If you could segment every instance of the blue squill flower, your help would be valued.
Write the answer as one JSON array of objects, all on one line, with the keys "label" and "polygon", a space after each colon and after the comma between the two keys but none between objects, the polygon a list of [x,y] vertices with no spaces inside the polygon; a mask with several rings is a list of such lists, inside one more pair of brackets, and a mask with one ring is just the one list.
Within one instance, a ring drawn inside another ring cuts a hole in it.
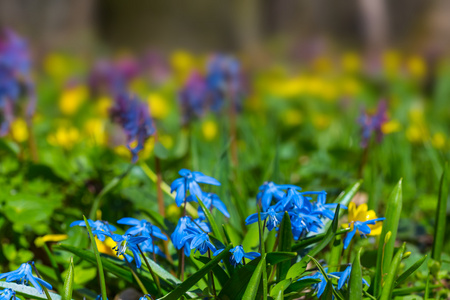
[{"label": "blue squill flower", "polygon": [[[261,220],[262,221],[267,219],[266,224],[267,227],[269,231],[270,231],[277,227],[281,223],[284,213],[285,212],[275,212],[275,210],[271,207],[266,211],[268,212],[260,212]],[[258,222],[258,214],[256,213],[247,217],[246,221],[245,219],[245,224],[248,225],[253,223]]]},{"label": "blue squill flower", "polygon": [[[180,207],[184,203],[187,196],[187,192],[201,199],[203,199],[202,191],[198,183],[210,184],[212,185],[221,186],[220,182],[213,178],[214,177],[207,176],[200,172],[193,172],[189,170],[185,169],[180,169],[179,173],[182,177],[175,180],[173,182],[171,185],[171,193],[176,190],[176,199],[175,197],[176,204]],[[193,200],[197,201],[195,198]]]},{"label": "blue squill flower", "polygon": [[[202,200],[204,204],[207,209],[216,208],[226,217],[229,218],[230,216],[228,211],[225,205],[216,194],[212,193],[202,192],[202,196],[203,194]],[[205,215],[201,207],[199,207],[198,210],[198,215],[200,219],[205,219]],[[188,202],[195,201],[195,196],[191,195],[190,195],[187,200]]]},{"label": "blue squill flower", "polygon": [[141,264],[141,260],[138,245],[143,242],[150,238],[142,236],[133,236],[129,234],[120,235],[118,234],[114,234],[110,237],[118,244],[113,248],[116,252],[116,255],[119,256],[123,255],[127,260],[129,262],[131,262],[133,258],[125,252],[129,249],[133,254],[133,256],[136,262],[136,268],[140,268]]},{"label": "blue squill flower", "polygon": [[371,233],[371,228],[367,225],[372,225],[376,224],[377,221],[381,221],[386,219],[384,218],[378,218],[374,219],[362,222],[361,221],[357,221],[350,223],[350,228],[352,229],[347,235],[344,241],[344,249],[347,249],[352,239],[358,230],[358,233],[359,231],[361,237],[365,237],[367,235]]},{"label": "blue squill flower", "polygon": [[134,236],[138,235],[143,236],[160,239],[163,240],[167,240],[167,236],[162,233],[161,229],[146,220],[140,220],[133,218],[127,217],[121,219],[116,222],[119,224],[121,224],[133,226],[126,231],[126,233]]},{"label": "blue squill flower", "polygon": [[[95,221],[95,222],[89,219],[88,222],[92,232],[94,236],[96,236],[99,240],[103,242],[104,241],[106,236],[110,236],[112,232],[116,231],[116,228],[112,225],[111,225],[106,222],[99,220]],[[86,227],[85,221],[83,220],[78,220],[78,221],[71,222],[70,227],[77,226]]]},{"label": "blue squill flower", "polygon": [[[307,279],[318,279],[321,281],[311,285],[311,286],[315,291],[316,294],[318,298],[320,298],[324,291],[326,287],[327,283],[323,274],[319,271],[313,275],[305,276],[299,279],[298,281],[304,280]],[[329,272],[328,271],[328,268],[324,268],[325,273]]]},{"label": "blue squill flower", "polygon": [[259,187],[260,192],[258,193],[257,198],[258,202],[261,202],[263,212],[264,211],[266,211],[271,204],[272,200],[274,199],[277,201],[281,201],[285,195],[286,194],[284,190],[289,189],[301,190],[301,188],[294,185],[279,185],[272,182],[265,182],[264,184]]},{"label": "blue squill flower", "polygon": [[[336,209],[336,208],[338,204],[336,203],[326,203],[326,194],[325,190],[320,192],[310,192],[307,194],[316,194],[318,195],[317,200],[313,205],[313,213],[316,214],[320,215],[327,218],[331,220],[334,218],[335,212],[331,210]],[[340,208],[344,209],[348,209],[347,208],[346,206],[341,204]]]},{"label": "blue squill flower", "polygon": [[195,235],[199,235],[205,232],[210,232],[210,230],[206,223],[202,222],[192,221],[188,216],[184,216],[179,219],[177,226],[171,236],[172,242],[177,250],[181,250],[184,246],[184,251],[186,256],[190,256],[191,247],[190,242],[192,240],[185,238],[193,234]]},{"label": "blue squill flower", "polygon": [[147,294],[139,298],[139,300],[144,300],[155,299],[149,294]]},{"label": "blue squill flower", "polygon": [[358,122],[361,127],[361,147],[366,148],[371,138],[373,133],[375,133],[377,141],[381,142],[383,135],[382,128],[383,124],[388,121],[387,110],[387,105],[386,101],[380,101],[378,104],[377,111],[372,115],[365,111],[362,112],[358,120]]},{"label": "blue squill flower", "polygon": [[[337,288],[339,291],[346,283],[348,284],[349,282],[352,266],[350,263],[345,270],[341,272],[335,272],[329,273],[335,276],[339,277]],[[363,278],[361,282],[367,286],[369,286],[368,282]]]},{"label": "blue squill flower", "polygon": [[[51,285],[45,281],[37,277],[32,274],[32,268],[29,262],[22,264],[17,270],[8,272],[6,273],[0,274],[0,280],[6,278],[6,282],[14,282],[20,284],[24,284],[28,285],[30,282],[34,286],[39,293],[43,294],[43,290],[41,285],[50,290],[53,289]],[[32,261],[31,264],[35,264]]]},{"label": "blue squill flower", "polygon": [[323,226],[323,222],[317,216],[313,215],[308,210],[304,209],[296,209],[289,212],[291,219],[292,230],[294,239],[297,240],[304,236],[307,232],[318,232],[321,227]]},{"label": "blue squill flower", "polygon": [[154,253],[162,257],[166,257],[166,256],[162,250],[156,245],[153,242],[151,238],[148,239],[140,244],[139,246],[144,253]]},{"label": "blue squill flower", "polygon": [[115,96],[115,105],[110,109],[111,116],[113,121],[121,125],[127,137],[127,148],[131,151],[133,164],[138,158],[138,153],[142,150],[147,139],[155,133],[154,125],[149,113],[149,109],[148,105],[141,101],[135,96],[131,96],[123,92]]},{"label": "blue squill flower", "polygon": [[194,117],[200,118],[205,112],[207,108],[208,104],[209,94],[208,87],[205,80],[198,72],[194,71],[190,75],[187,81],[182,89],[179,94],[179,101],[183,117],[182,121],[184,125],[185,124]]},{"label": "blue squill flower", "polygon": [[195,250],[196,253],[197,249],[202,255],[206,253],[209,249],[214,253],[216,250],[215,246],[210,242],[208,234],[204,232],[200,233],[196,232],[195,233],[191,233],[183,237],[181,243],[185,244],[189,243],[190,250]]},{"label": "blue squill flower", "polygon": [[15,291],[9,288],[7,288],[0,292],[0,300],[10,300],[11,298],[16,299],[15,292]]},{"label": "blue squill flower", "polygon": [[[228,252],[232,253],[232,254],[229,259],[231,264],[235,267],[240,264],[243,264],[243,259],[246,258],[252,260],[260,256],[260,253],[254,252],[244,252],[243,245],[239,245],[229,250],[231,251]],[[214,253],[214,257],[215,256],[222,252],[225,249],[219,249]]]}]

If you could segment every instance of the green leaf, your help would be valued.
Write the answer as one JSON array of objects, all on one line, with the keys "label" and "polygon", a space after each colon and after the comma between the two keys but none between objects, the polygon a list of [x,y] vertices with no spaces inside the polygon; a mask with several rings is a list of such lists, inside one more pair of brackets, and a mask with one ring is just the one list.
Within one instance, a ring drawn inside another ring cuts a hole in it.
[{"label": "green leaf", "polygon": [[249,281],[246,289],[244,294],[242,298],[244,300],[251,300],[255,299],[258,292],[260,281],[262,276],[262,272],[265,267],[266,269],[266,259],[265,254],[259,262]]},{"label": "green leaf", "polygon": [[334,288],[331,282],[331,280],[328,280],[324,291],[322,295],[321,294],[321,299],[328,300],[333,300],[333,296]]},{"label": "green leaf", "polygon": [[[22,284],[18,284],[11,282],[0,281],[0,288],[5,288],[3,289],[9,288],[15,291],[17,295],[19,295],[23,296],[27,298],[36,299],[47,299],[46,295],[44,294],[45,293],[41,294],[35,288],[31,286],[27,286]],[[50,298],[53,300],[61,300],[61,296],[57,295],[59,294],[49,292]]]},{"label": "green leaf", "polygon": [[291,284],[292,280],[290,279],[286,279],[279,282],[272,288],[270,292],[270,296],[276,300],[280,300],[284,299],[284,292]]},{"label": "green leaf", "polygon": [[397,252],[391,262],[390,268],[387,273],[386,278],[382,284],[382,288],[381,293],[380,300],[388,300],[392,299],[392,293],[397,273],[399,267],[405,251],[406,246],[405,242],[400,249]]},{"label": "green leaf", "polygon": [[360,248],[353,262],[350,276],[349,287],[349,299],[362,299],[363,292],[362,273],[360,258],[361,252],[361,248]]},{"label": "green leaf", "polygon": [[395,287],[399,285],[403,282],[419,268],[427,258],[427,255],[425,255],[425,256],[418,260],[411,266],[398,277],[395,283]]},{"label": "green leaf", "polygon": [[363,180],[361,179],[345,189],[344,191],[339,194],[337,198],[332,202],[337,203],[338,203],[342,205],[348,206],[350,202],[356,194],[362,184]]},{"label": "green leaf", "polygon": [[224,285],[220,293],[218,298],[222,300],[232,300],[241,298],[247,286],[249,281],[261,259],[262,258],[258,257],[240,268],[231,276],[229,281]]},{"label": "green leaf", "polygon": [[433,246],[431,256],[435,260],[441,262],[441,255],[446,235],[445,229],[446,229],[447,206],[447,202],[449,191],[448,168],[448,163],[446,163],[444,167],[440,182],[438,201],[438,204],[436,212],[436,221],[435,225]]},{"label": "green leaf", "polygon": [[[321,251],[328,245],[335,236],[338,226],[340,205],[339,203],[335,211],[335,215],[333,219],[331,227],[328,230],[319,244],[311,250],[309,251],[308,255],[313,256],[317,255]],[[298,278],[304,272],[306,264],[310,261],[307,255],[305,255],[300,261],[291,266],[285,278]]]},{"label": "green leaf", "polygon": [[298,292],[306,288],[311,286],[313,284],[321,282],[321,280],[319,279],[312,278],[308,278],[306,279],[305,279],[293,282],[286,290],[286,292]]},{"label": "green leaf", "polygon": [[[377,256],[377,264],[375,277],[373,286],[374,288],[374,296],[378,297],[380,292],[382,279],[384,274],[388,273],[392,262],[394,252],[395,244],[399,223],[402,207],[402,180],[401,178],[393,190],[387,201],[387,205],[385,217],[382,228],[382,232],[379,239],[379,244]],[[385,244],[386,235],[390,232],[390,237]]]},{"label": "green leaf", "polygon": [[[222,287],[224,286],[229,279],[230,278],[228,275],[220,265],[216,265],[212,270],[215,276],[219,282]],[[195,258],[205,264],[209,263],[211,260],[212,259],[205,256],[200,256],[197,258]]]},{"label": "green leaf", "polygon": [[[284,216],[281,223],[280,228],[278,232],[278,240],[279,238],[278,249],[280,251],[287,251],[287,252],[291,251],[291,244],[293,237],[290,219],[288,212],[285,212]],[[285,279],[287,273],[291,265],[289,261],[278,264],[277,273],[277,280],[280,281]]]},{"label": "green leaf", "polygon": [[93,235],[88,221],[84,215],[83,214],[83,218],[85,222],[90,238],[92,245],[93,250],[96,258],[99,276],[101,289],[102,299],[107,299],[106,288],[105,278],[102,263],[102,261],[99,254],[96,242]]},{"label": "green leaf", "polygon": [[223,243],[223,237],[215,220],[208,209],[206,207],[201,199],[197,198],[198,200],[198,202],[202,208],[203,212],[204,212],[206,217],[208,221],[211,226],[212,231],[216,239],[217,239]]},{"label": "green leaf", "polygon": [[70,260],[69,267],[66,278],[64,282],[64,287],[62,296],[62,300],[70,300],[72,299],[72,295],[74,279],[74,272],[73,257],[71,257]]},{"label": "green leaf", "polygon": [[[322,274],[327,283],[327,286],[330,285],[328,288],[332,289],[331,290],[331,294],[335,296],[337,299],[342,300],[343,300],[342,296],[336,291],[332,285],[331,279],[329,279],[327,274],[319,262],[311,256],[309,256],[309,258],[316,266]],[[332,297],[325,297],[325,299],[332,299]],[[324,293],[326,294],[325,291]]]},{"label": "green leaf", "polygon": [[267,263],[273,265],[284,262],[290,260],[295,259],[293,258],[297,257],[297,253],[295,252],[283,252],[277,251],[279,252],[270,252],[266,254],[266,259]]},{"label": "green leaf", "polygon": [[154,147],[154,151],[153,151],[155,156],[163,160],[167,159],[169,155],[167,148],[165,148],[159,141],[155,143]]},{"label": "green leaf", "polygon": [[160,299],[169,300],[174,299],[178,299],[182,296],[193,286],[200,280],[220,262],[224,258],[229,255],[229,251],[232,247],[231,243],[220,253],[198,271],[189,277],[172,291]]}]

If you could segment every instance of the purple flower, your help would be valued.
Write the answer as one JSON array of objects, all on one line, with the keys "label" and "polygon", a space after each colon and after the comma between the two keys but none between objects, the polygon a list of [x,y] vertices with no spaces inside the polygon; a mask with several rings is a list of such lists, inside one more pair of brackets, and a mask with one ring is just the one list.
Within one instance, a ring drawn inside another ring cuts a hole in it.
[{"label": "purple flower", "polygon": [[155,133],[155,129],[149,113],[149,109],[147,105],[139,100],[136,96],[131,96],[124,93],[121,93],[115,97],[115,104],[110,110],[113,121],[121,125],[124,130],[127,137],[127,148],[132,152],[132,161],[133,163],[137,161],[139,151],[143,149],[145,141],[152,135]]},{"label": "purple flower", "polygon": [[179,94],[179,101],[181,108],[183,116],[183,124],[185,124],[194,117],[198,118],[202,116],[207,108],[208,104],[209,93],[207,84],[205,80],[201,74],[194,70],[190,75],[187,81],[183,87]]},{"label": "purple flower", "polygon": [[382,128],[383,124],[388,121],[387,110],[387,104],[384,100],[379,102],[376,112],[372,115],[365,111],[362,112],[358,120],[358,122],[361,127],[361,147],[366,148],[371,138],[373,133],[375,132],[377,142],[381,142],[383,135]]}]

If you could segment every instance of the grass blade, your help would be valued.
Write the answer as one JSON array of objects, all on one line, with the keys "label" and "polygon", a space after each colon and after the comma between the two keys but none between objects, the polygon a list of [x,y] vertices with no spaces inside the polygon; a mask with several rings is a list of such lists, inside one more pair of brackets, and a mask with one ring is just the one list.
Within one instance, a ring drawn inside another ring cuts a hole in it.
[{"label": "grass blade", "polygon": [[[381,285],[384,275],[388,273],[390,268],[394,253],[394,249],[402,207],[402,179],[400,179],[388,199],[386,211],[385,220],[383,223],[382,232],[379,241],[379,246],[377,256],[376,272],[374,282],[374,296],[378,297],[381,289]],[[390,231],[390,238],[385,242],[386,236]]]},{"label": "grass blade", "polygon": [[[293,236],[292,231],[290,218],[288,213],[286,211],[282,220],[278,234],[279,241],[278,246],[278,251],[282,251],[291,252],[291,245]],[[278,264],[277,269],[277,280],[280,281],[285,279],[287,273],[290,267],[290,262],[289,261]]]},{"label": "grass blade", "polygon": [[200,205],[208,221],[211,226],[212,231],[215,237],[216,238],[221,242],[223,243],[224,239],[222,234],[215,220],[210,212],[206,207],[202,201],[202,200],[198,198],[198,202]]},{"label": "grass blade", "polygon": [[246,289],[244,294],[242,298],[244,300],[251,300],[255,299],[258,291],[260,282],[262,275],[263,269],[266,268],[266,259],[265,254],[259,262],[252,276],[249,281]]},{"label": "grass blade", "polygon": [[97,245],[93,235],[88,221],[84,215],[83,214],[83,218],[85,222],[90,238],[92,245],[93,250],[96,258],[99,276],[102,298],[103,300],[107,299],[106,286],[104,273],[103,269],[102,260],[100,259],[100,255],[98,251]]},{"label": "grass blade", "polygon": [[439,194],[438,199],[438,204],[436,212],[436,222],[435,226],[433,246],[431,256],[434,260],[441,262],[441,255],[446,235],[445,234],[446,224],[447,202],[448,195],[449,191],[448,172],[448,163],[446,163],[440,180]]},{"label": "grass blade", "polygon": [[406,246],[405,242],[400,249],[397,252],[392,260],[388,273],[384,282],[382,282],[382,288],[381,293],[380,300],[388,300],[392,299],[392,293],[394,286],[395,281],[397,272],[405,251]]},{"label": "grass blade", "polygon": [[361,261],[360,263],[361,248],[360,248],[353,262],[350,276],[349,289],[349,299],[362,299],[363,291],[362,276]]},{"label": "grass blade", "polygon": [[341,300],[343,300],[343,298],[334,288],[330,279],[329,279],[327,274],[319,262],[311,256],[308,256],[311,261],[313,261],[313,262],[322,274],[327,283],[327,285],[330,284],[329,288],[331,288],[332,294],[333,295],[338,299]]},{"label": "grass blade", "polygon": [[395,287],[399,285],[403,282],[419,268],[427,258],[427,255],[425,255],[425,256],[418,260],[411,266],[398,277],[395,283]]},{"label": "grass blade", "polygon": [[70,260],[68,272],[64,282],[64,287],[62,296],[62,300],[71,300],[72,298],[73,287],[74,279],[74,272],[73,257],[71,257]]}]

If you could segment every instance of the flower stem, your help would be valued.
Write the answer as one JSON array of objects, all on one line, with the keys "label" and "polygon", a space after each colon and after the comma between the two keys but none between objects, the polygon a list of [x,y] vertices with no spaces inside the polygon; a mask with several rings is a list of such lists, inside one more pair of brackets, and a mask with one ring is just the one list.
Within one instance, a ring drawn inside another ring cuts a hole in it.
[{"label": "flower stem", "polygon": [[[213,292],[214,298],[216,299],[217,297],[215,285],[214,276],[212,271],[210,271],[210,276]],[[208,248],[208,258],[211,258],[210,248],[209,250]]]},{"label": "flower stem", "polygon": [[137,245],[137,247],[147,266],[152,276],[152,277],[156,284],[158,289],[159,294],[162,295],[163,295],[161,288],[159,279],[154,273],[146,257],[142,251],[139,245]]}]

